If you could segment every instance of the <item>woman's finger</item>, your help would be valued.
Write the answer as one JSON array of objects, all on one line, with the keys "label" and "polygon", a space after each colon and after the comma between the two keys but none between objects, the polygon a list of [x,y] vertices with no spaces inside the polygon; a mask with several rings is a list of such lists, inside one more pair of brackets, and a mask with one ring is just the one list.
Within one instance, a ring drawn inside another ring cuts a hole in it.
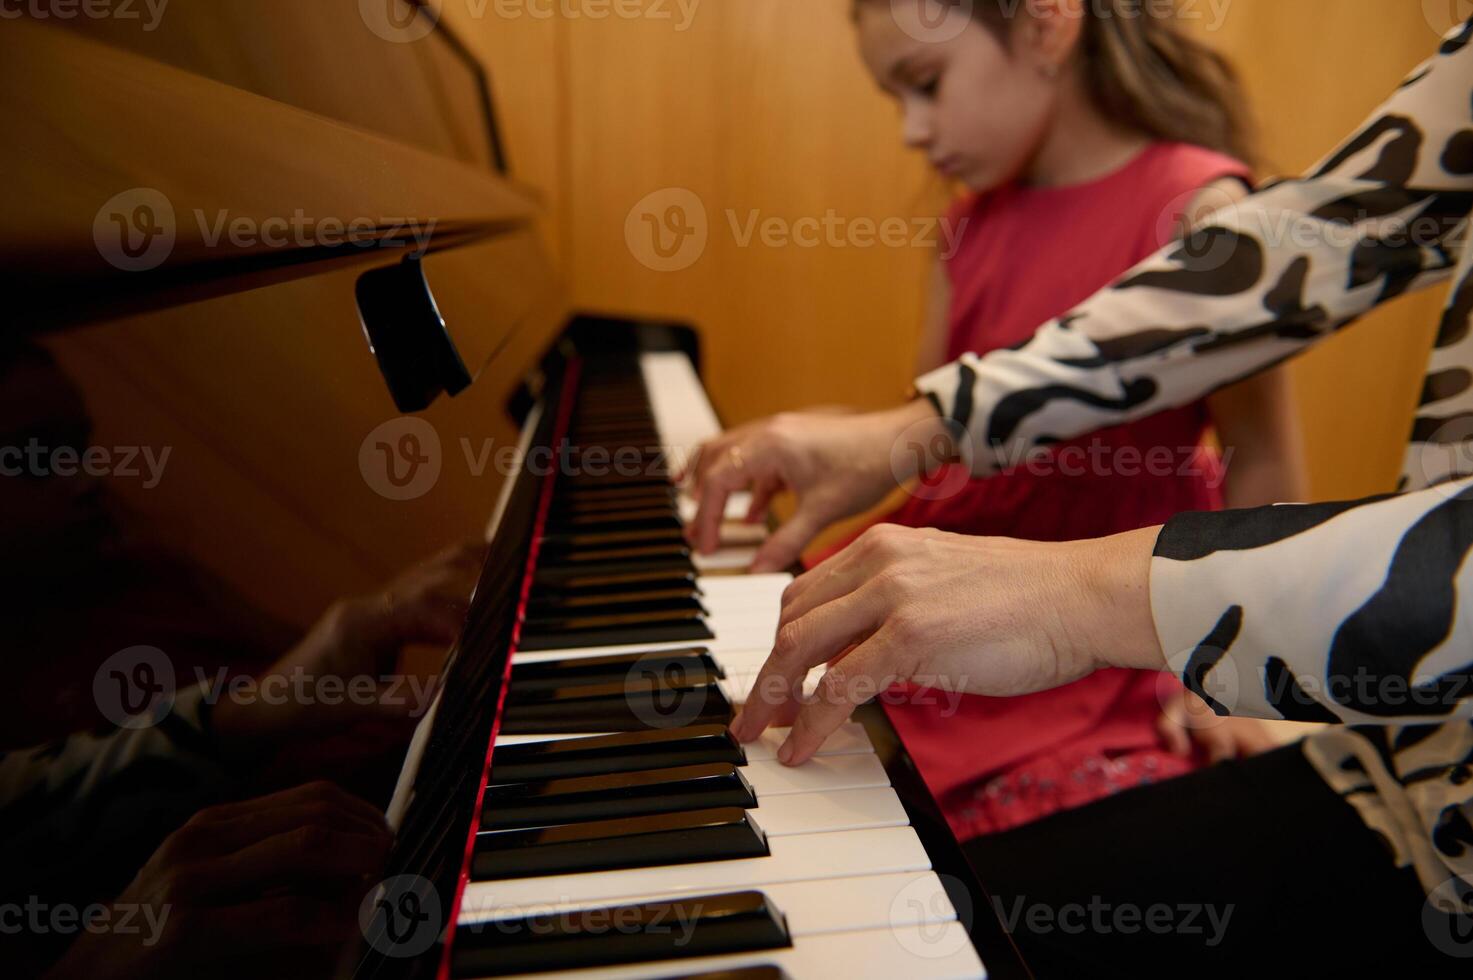
[{"label": "woman's finger", "polygon": [[798,563],[804,550],[822,528],[813,518],[811,511],[801,508],[790,519],[767,537],[756,553],[749,571],[754,574],[760,574],[784,571]]},{"label": "woman's finger", "polygon": [[857,640],[869,635],[881,621],[880,610],[870,594],[855,593],[830,603],[779,631],[773,650],[763,665],[741,714],[732,723],[732,733],[739,741],[751,742],[774,722],[789,703],[801,696],[803,684],[810,670],[827,662]]},{"label": "woman's finger", "polygon": [[691,492],[700,495],[710,468],[718,461],[724,457],[733,440],[741,430],[737,429],[726,432],[702,444],[697,450],[686,472],[691,481]]},{"label": "woman's finger", "polygon": [[848,720],[856,708],[893,684],[897,677],[892,665],[894,652],[889,633],[882,628],[842,660],[827,669],[812,698],[805,699],[787,739],[779,749],[778,758],[783,765],[797,766],[807,762],[819,749],[830,735]]},{"label": "woman's finger", "polygon": [[724,458],[711,467],[704,478],[699,496],[698,510],[690,528],[694,531],[693,543],[699,552],[708,553],[715,551],[720,545],[720,527],[723,522],[728,498],[732,493],[744,489],[752,481],[753,475],[745,465],[739,468],[730,458]]},{"label": "woman's finger", "polygon": [[757,524],[766,520],[773,497],[782,489],[783,485],[780,480],[773,478],[764,478],[752,487],[750,505],[744,519],[747,524]]}]

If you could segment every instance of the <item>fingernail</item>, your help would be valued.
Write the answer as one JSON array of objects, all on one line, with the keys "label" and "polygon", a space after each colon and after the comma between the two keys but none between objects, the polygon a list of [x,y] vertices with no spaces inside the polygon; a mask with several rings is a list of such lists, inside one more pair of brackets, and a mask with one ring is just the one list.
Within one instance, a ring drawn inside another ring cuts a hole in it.
[{"label": "fingernail", "polygon": [[795,751],[790,739],[781,745],[777,753],[777,757],[779,762],[784,765],[790,764]]},{"label": "fingernail", "polygon": [[743,741],[742,726],[744,715],[744,709],[738,708],[727,729],[738,741]]}]

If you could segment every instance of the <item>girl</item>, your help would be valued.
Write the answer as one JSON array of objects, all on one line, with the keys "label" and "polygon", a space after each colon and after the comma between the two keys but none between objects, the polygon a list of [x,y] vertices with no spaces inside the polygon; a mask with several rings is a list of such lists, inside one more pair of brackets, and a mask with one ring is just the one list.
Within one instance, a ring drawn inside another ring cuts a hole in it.
[{"label": "girl", "polygon": [[[1131,0],[975,0],[857,0],[854,13],[862,56],[878,83],[901,105],[905,143],[972,191],[949,210],[953,227],[964,227],[956,254],[937,272],[920,358],[922,374],[969,351],[980,353],[1021,343],[1044,321],[1080,302],[1187,228],[1192,219],[1244,195],[1251,177],[1247,113],[1233,71],[1220,56],[1186,36],[1178,23]],[[1150,673],[1112,669],[1051,692],[1009,700],[914,690],[887,709],[960,839],[1000,831],[1126,788],[1185,773],[1204,762],[1271,745],[1258,723],[1231,721],[1190,729],[1198,744],[1193,752],[1185,717],[1200,700]],[[1296,434],[1284,377],[1274,374],[1213,398],[1056,447],[1051,457],[983,481],[943,472],[926,483],[887,522],[970,534],[1057,541],[1092,538],[1160,523],[1178,512],[1259,505],[1302,498]],[[1200,445],[1210,425],[1225,448],[1220,458]]]}]

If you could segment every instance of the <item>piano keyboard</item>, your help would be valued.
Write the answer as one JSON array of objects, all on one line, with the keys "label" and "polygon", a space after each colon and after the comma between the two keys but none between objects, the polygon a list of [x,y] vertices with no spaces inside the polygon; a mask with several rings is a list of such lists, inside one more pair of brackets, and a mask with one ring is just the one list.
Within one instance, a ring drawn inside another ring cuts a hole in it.
[{"label": "piano keyboard", "polygon": [[788,575],[744,575],[762,530],[743,525],[747,500],[727,505],[737,544],[705,559],[693,555],[680,532],[694,508],[672,485],[658,445],[679,461],[718,431],[716,417],[685,354],[660,352],[584,361],[566,436],[577,451],[640,448],[641,469],[602,477],[559,474],[543,509],[546,520],[474,827],[440,976],[741,977],[975,978],[987,975],[968,932],[864,725],[847,724],[802,768],[783,767],[775,758],[785,732],[774,730],[744,747],[725,730],[735,707],[747,698],[772,642]]}]

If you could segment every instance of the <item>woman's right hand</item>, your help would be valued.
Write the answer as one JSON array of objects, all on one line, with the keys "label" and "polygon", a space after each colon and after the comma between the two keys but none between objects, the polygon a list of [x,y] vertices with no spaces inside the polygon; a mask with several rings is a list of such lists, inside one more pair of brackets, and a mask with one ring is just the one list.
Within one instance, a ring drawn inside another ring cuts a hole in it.
[{"label": "woman's right hand", "polygon": [[864,512],[906,481],[952,459],[950,428],[927,401],[917,400],[897,409],[858,415],[783,414],[733,429],[702,446],[687,473],[699,505],[697,515],[686,531],[688,540],[704,554],[719,547],[719,533],[728,498],[734,492],[749,490],[753,494],[747,521],[764,520],[770,501],[778,492],[791,491],[798,499],[795,514],[762,545],[751,568],[753,572],[779,571],[793,565],[813,538],[833,522]]}]

